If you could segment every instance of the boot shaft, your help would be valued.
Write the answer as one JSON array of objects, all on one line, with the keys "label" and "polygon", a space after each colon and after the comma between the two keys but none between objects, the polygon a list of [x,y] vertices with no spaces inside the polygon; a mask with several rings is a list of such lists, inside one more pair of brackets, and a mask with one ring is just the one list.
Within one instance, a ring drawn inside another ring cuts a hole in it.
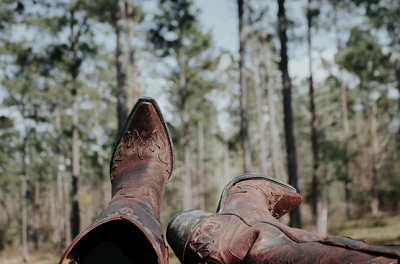
[{"label": "boot shaft", "polygon": [[155,100],[151,98],[142,98],[137,101],[128,118],[112,156],[110,167],[110,176],[112,184],[112,198],[111,203],[125,199],[137,199],[149,205],[159,221],[160,213],[161,199],[166,183],[172,172],[173,162],[173,148],[168,129],[158,106]]},{"label": "boot shaft", "polygon": [[229,213],[237,215],[250,224],[253,224],[266,219],[278,219],[298,206],[299,206],[302,200],[301,196],[297,193],[295,188],[270,177],[259,174],[246,174],[234,178],[231,182],[229,182],[223,191],[217,211],[219,213]]}]

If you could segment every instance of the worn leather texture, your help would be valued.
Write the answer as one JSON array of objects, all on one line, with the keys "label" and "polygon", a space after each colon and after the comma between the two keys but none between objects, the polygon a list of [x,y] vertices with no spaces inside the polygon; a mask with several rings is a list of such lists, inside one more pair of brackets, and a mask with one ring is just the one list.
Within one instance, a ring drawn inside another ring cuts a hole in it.
[{"label": "worn leather texture", "polygon": [[182,263],[264,263],[398,263],[400,256],[400,246],[374,246],[361,241],[345,237],[329,237],[323,238],[312,233],[302,230],[289,227],[280,223],[277,218],[293,209],[301,203],[301,197],[294,189],[266,176],[249,174],[239,176],[227,185],[224,191],[216,214],[205,216],[192,227],[187,239],[183,250],[176,250],[177,243],[167,240],[175,252],[183,252],[180,258]]},{"label": "worn leather texture", "polygon": [[[137,241],[138,237],[132,237],[127,239],[132,245],[150,242],[160,264],[168,263],[168,250],[164,242],[163,231],[160,221],[161,198],[166,184],[172,172],[173,164],[173,147],[168,130],[156,101],[152,98],[143,97],[138,100],[130,114],[113,153],[110,166],[110,178],[112,185],[112,198],[108,206],[91,226],[77,236],[62,256],[60,263],[73,263],[89,250],[93,239],[84,239],[90,234],[100,239],[102,234],[95,234],[101,225],[106,225],[111,221],[126,221],[131,224],[132,228],[139,229],[144,235],[147,241]],[[126,239],[123,233],[114,235],[122,239]]]}]

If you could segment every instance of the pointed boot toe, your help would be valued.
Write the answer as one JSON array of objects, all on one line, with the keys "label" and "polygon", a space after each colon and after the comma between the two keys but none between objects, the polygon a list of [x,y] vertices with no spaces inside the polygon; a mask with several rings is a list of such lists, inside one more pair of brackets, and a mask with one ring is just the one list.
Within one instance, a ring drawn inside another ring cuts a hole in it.
[{"label": "pointed boot toe", "polygon": [[77,236],[62,256],[60,263],[133,263],[145,256],[147,263],[156,263],[161,264],[168,263],[168,250],[164,242],[163,231],[160,221],[161,198],[166,184],[172,172],[173,164],[173,146],[166,123],[156,102],[153,98],[141,97],[133,108],[123,129],[112,156],[110,167],[110,178],[112,185],[112,198],[109,204],[92,225]]}]

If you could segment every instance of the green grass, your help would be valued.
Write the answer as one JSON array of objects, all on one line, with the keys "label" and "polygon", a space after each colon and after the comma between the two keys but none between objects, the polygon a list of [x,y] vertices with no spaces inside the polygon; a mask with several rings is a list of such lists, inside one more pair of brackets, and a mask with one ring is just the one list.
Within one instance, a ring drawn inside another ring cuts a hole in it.
[{"label": "green grass", "polygon": [[[36,257],[32,257],[28,258],[28,263],[31,264],[57,264],[60,259],[59,257],[53,256],[47,256],[35,260]],[[11,259],[13,260],[1,261],[2,264],[26,264],[21,260],[23,259]]]},{"label": "green grass", "polygon": [[174,257],[170,257],[169,260],[169,264],[180,264],[180,261],[175,257],[177,256],[172,256]]},{"label": "green grass", "polygon": [[385,216],[381,217],[381,220],[377,224],[374,218],[367,218],[352,220],[337,224],[331,224],[328,230],[330,235],[334,235],[347,236],[357,239],[365,240],[370,243],[383,245],[384,244],[400,244],[400,214],[395,216]]},{"label": "green grass", "polygon": [[32,262],[29,263],[36,264],[53,264],[58,263],[59,259],[58,257],[56,257],[52,258],[43,260],[39,260]]}]

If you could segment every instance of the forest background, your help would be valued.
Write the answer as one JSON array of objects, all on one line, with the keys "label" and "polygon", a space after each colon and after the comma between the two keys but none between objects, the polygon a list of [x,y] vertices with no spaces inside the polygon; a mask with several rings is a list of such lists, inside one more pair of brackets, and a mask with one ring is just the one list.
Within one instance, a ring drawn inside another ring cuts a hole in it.
[{"label": "forest background", "polygon": [[127,114],[139,96],[150,95],[157,99],[168,123],[174,144],[176,160],[173,174],[166,187],[162,203],[162,222],[165,227],[174,214],[183,210],[198,209],[214,212],[222,189],[229,180],[244,172],[265,173],[296,187],[303,197],[303,204],[280,221],[289,225],[304,228],[322,235],[330,234],[351,235],[378,243],[400,243],[399,187],[400,131],[400,2],[396,0],[236,0],[205,1],[177,0],[144,1],[136,0],[1,0],[0,8],[0,261],[27,261],[59,255],[76,235],[95,220],[110,199],[109,160],[119,131],[125,121]]}]

